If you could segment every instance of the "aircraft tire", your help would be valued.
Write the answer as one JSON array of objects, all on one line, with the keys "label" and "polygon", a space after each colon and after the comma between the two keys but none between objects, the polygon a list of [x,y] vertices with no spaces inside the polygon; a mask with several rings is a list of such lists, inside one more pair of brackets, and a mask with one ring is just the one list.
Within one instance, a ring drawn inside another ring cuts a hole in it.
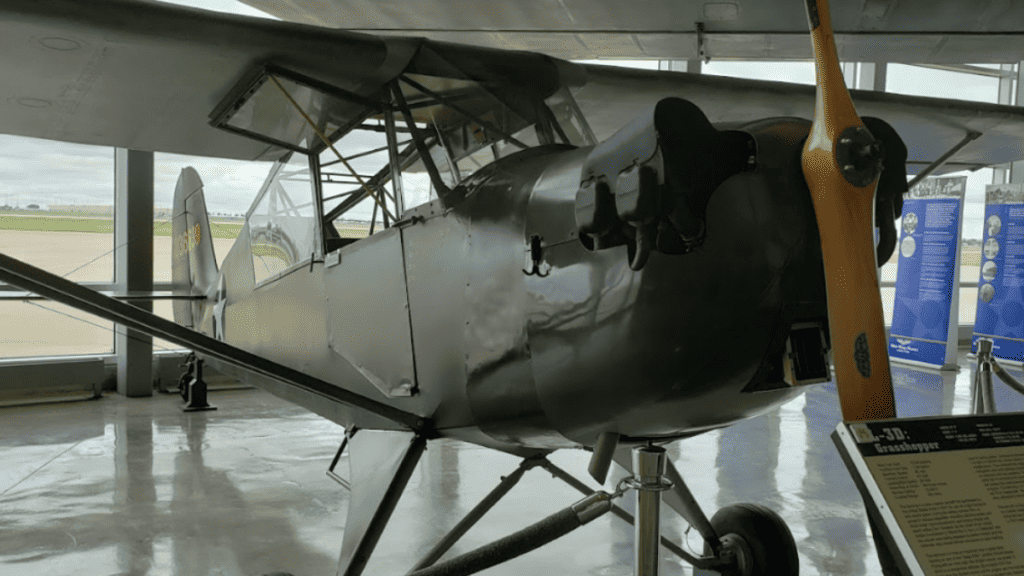
[{"label": "aircraft tire", "polygon": [[178,383],[179,389],[179,393],[182,399],[186,402],[188,402],[188,387],[192,379],[191,373],[186,373],[181,376]]},{"label": "aircraft tire", "polygon": [[[736,570],[722,572],[723,576],[799,576],[799,559],[794,538],[788,527],[779,515],[769,508],[755,504],[744,503],[727,506],[719,511],[709,520],[725,546],[736,552],[740,563]],[[705,543],[705,555],[712,553],[710,549]]]}]

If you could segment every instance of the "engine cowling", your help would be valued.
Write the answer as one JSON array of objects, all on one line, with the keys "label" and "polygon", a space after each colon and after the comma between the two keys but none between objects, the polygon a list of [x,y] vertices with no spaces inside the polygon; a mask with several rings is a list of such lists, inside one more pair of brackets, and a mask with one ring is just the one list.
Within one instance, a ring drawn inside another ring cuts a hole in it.
[{"label": "engine cowling", "polygon": [[700,245],[704,239],[707,203],[711,195],[726,178],[756,167],[756,145],[753,137],[745,132],[733,130],[717,130],[694,103],[678,98],[666,98],[625,126],[591,152],[583,167],[580,186],[576,198],[575,214],[581,242],[591,251],[627,244],[631,268],[638,271],[645,264],[651,250],[672,254],[686,253]]}]

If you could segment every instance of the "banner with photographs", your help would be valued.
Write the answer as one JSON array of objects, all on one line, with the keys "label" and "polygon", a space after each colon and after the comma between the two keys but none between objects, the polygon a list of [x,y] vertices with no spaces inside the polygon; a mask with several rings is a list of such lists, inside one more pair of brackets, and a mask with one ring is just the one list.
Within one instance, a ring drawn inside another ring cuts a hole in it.
[{"label": "banner with photographs", "polygon": [[1024,363],[1024,263],[1024,184],[1017,183],[986,186],[985,223],[983,233],[977,310],[972,341],[972,352],[976,352],[975,341],[980,337],[993,338],[993,354],[999,358]]},{"label": "banner with photographs", "polygon": [[898,250],[899,255],[893,316],[889,342],[890,359],[936,367],[955,365],[957,360],[957,337],[958,321],[950,322],[951,318],[958,319],[959,303],[960,244],[966,182],[966,176],[928,178],[913,187],[905,197]]}]

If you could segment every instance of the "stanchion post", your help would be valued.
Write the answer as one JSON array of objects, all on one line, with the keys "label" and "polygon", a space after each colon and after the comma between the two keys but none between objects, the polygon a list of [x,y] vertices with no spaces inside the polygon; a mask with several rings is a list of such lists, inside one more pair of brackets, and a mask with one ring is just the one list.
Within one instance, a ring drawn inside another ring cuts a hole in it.
[{"label": "stanchion post", "polygon": [[973,400],[975,414],[990,414],[996,412],[992,377],[993,373],[993,340],[983,338],[977,340],[977,358],[978,362]]},{"label": "stanchion post", "polygon": [[660,546],[660,513],[661,491],[666,489],[665,475],[667,464],[665,449],[657,446],[638,446],[633,448],[632,454],[634,474],[634,486],[637,492],[636,520],[635,525],[634,572],[635,576],[657,576],[659,572]]}]

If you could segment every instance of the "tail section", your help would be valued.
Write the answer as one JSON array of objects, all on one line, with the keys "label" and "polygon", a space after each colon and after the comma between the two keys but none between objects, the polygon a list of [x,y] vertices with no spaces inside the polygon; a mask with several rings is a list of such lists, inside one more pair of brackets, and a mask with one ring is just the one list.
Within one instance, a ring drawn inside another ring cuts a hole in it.
[{"label": "tail section", "polygon": [[[192,167],[186,167],[182,171],[177,182],[173,201],[172,220],[172,280],[174,292],[178,294],[207,295],[214,286],[219,274],[212,241],[211,230],[203,193],[203,185],[197,172]],[[206,305],[203,301],[175,300],[173,308],[175,321],[183,326],[198,328]]]}]

